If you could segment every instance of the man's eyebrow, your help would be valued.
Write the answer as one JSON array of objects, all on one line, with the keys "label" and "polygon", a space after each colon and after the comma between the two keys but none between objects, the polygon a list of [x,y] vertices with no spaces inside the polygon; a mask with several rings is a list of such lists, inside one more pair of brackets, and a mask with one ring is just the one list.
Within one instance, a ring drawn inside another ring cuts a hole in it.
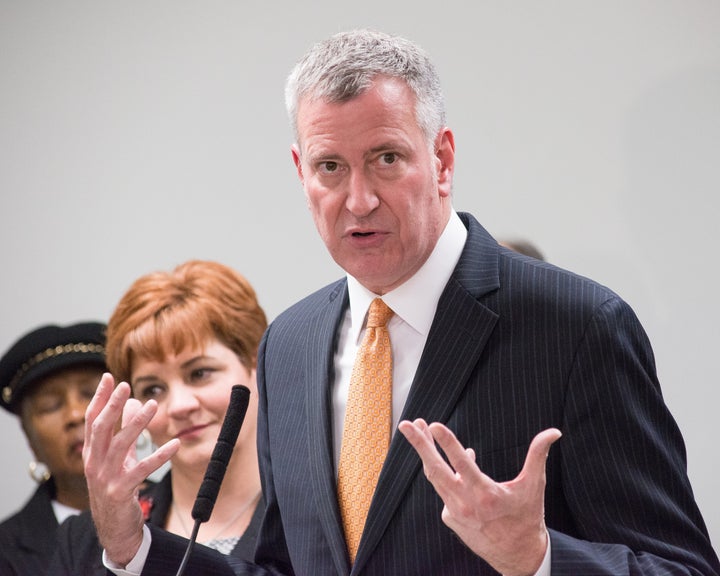
[{"label": "man's eyebrow", "polygon": [[370,155],[388,151],[400,151],[406,147],[405,142],[398,140],[387,140],[371,148],[367,151],[365,155]]}]

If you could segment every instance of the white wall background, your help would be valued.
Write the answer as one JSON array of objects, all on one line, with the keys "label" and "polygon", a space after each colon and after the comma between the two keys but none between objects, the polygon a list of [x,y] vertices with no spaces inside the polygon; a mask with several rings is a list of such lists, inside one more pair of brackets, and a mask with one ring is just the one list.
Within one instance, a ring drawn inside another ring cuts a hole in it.
[{"label": "white wall background", "polygon": [[[654,345],[664,394],[686,438],[691,481],[716,546],[720,544],[720,482],[716,471],[720,430],[717,358],[720,335],[717,293],[718,197],[720,190],[720,3],[716,0],[476,0],[472,1],[374,0],[352,3],[321,1],[161,0],[147,1],[0,0],[0,351],[21,334],[40,323],[106,319],[122,293],[137,276],[193,258],[217,259],[238,268],[255,286],[270,318],[311,290],[339,276],[316,234],[289,156],[291,137],[283,106],[283,80],[297,58],[314,42],[344,28],[370,26],[411,37],[426,48],[439,66],[457,146],[455,207],[473,212],[497,237],[520,235],[534,240],[553,262],[599,280],[616,290],[635,308]],[[25,471],[30,455],[15,417],[0,413],[3,472],[0,478],[0,517],[16,509],[34,488]]]}]

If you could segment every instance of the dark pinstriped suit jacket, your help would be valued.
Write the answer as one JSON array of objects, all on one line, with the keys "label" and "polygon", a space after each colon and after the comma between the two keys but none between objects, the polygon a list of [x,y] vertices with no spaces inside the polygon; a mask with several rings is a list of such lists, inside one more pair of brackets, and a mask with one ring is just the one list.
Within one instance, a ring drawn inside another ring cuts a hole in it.
[{"label": "dark pinstriped suit jacket", "polygon": [[[552,542],[552,575],[719,574],[720,567],[687,479],[684,441],[662,399],[650,344],[634,313],[616,294],[592,281],[499,247],[473,217],[460,214],[470,232],[463,254],[442,295],[402,418],[446,422],[465,446],[474,448],[480,468],[498,482],[514,478],[521,469],[532,437],[544,428],[558,427],[564,435],[552,448],[547,464],[546,519]],[[395,434],[379,482],[352,573],[347,557],[336,498],[331,406],[333,360],[339,324],[349,303],[344,279],[317,292],[290,308],[272,323],[260,347],[258,377],[260,394],[259,453],[267,510],[255,560],[271,573],[316,575],[488,575],[496,573],[470,552],[441,521],[442,503],[423,474],[418,456],[400,434]],[[145,574],[169,574],[180,558],[181,545],[156,532]],[[187,574],[228,574],[209,557],[198,558]],[[249,568],[244,573],[263,573],[259,567]]]}]

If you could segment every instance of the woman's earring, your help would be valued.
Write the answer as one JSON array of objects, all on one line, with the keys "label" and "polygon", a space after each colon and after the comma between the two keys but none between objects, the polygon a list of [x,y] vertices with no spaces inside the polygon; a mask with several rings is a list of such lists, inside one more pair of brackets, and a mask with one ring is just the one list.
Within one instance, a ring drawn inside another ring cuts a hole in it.
[{"label": "woman's earring", "polygon": [[142,433],[138,438],[136,444],[136,448],[141,451],[151,447],[152,441],[149,431],[147,429],[143,429]]},{"label": "woman's earring", "polygon": [[51,474],[47,466],[43,463],[35,461],[31,461],[29,464],[29,473],[31,477],[37,484],[41,484],[48,481],[51,476]]}]

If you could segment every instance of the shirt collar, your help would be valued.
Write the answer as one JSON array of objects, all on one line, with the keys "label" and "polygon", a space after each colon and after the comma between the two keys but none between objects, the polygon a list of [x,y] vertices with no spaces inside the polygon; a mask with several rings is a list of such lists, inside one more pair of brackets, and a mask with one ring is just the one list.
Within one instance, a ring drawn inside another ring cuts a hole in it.
[{"label": "shirt collar", "polygon": [[[429,332],[440,297],[461,255],[467,236],[467,230],[454,209],[445,228],[429,257],[420,269],[413,276],[400,286],[381,297],[394,313],[419,333],[426,337]],[[350,336],[357,342],[368,309],[372,300],[378,296],[360,284],[358,280],[347,275],[351,318]]]},{"label": "shirt collar", "polygon": [[59,524],[60,524],[66,519],[71,516],[80,514],[80,510],[71,507],[61,503],[56,500],[52,500],[51,503],[54,514]]}]

